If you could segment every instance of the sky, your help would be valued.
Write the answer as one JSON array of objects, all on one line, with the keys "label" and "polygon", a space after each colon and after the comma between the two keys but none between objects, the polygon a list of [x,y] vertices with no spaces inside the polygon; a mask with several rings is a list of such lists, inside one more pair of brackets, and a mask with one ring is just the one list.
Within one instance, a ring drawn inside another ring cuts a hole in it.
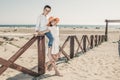
[{"label": "sky", "polygon": [[36,24],[37,17],[41,14],[45,5],[50,5],[52,8],[52,10],[48,16],[48,17],[52,16],[61,18],[60,19],[60,23],[58,24],[74,24],[85,25],[94,24],[96,25],[101,24],[105,24],[105,19],[120,19],[120,0],[0,0],[0,24]]}]

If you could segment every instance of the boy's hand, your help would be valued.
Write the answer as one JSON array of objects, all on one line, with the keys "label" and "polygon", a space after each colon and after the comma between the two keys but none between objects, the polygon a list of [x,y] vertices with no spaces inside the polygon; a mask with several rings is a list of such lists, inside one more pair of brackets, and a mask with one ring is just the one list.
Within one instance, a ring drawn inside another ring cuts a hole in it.
[{"label": "boy's hand", "polygon": [[40,34],[37,32],[36,32],[32,35],[37,36]]},{"label": "boy's hand", "polygon": [[44,32],[40,31],[42,32],[39,32],[40,35],[44,35]]}]

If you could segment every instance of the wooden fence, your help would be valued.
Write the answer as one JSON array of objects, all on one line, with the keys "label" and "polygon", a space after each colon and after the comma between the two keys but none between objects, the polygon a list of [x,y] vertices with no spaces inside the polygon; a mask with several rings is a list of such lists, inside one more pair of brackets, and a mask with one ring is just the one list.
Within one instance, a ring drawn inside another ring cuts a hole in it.
[{"label": "wooden fence", "polygon": [[[5,70],[6,72],[7,68],[11,68],[24,73],[27,74],[31,75],[32,76],[37,76],[41,75],[45,73],[45,37],[43,36],[34,36],[22,47],[8,60],[6,60],[2,58],[0,58],[0,63],[2,66],[0,68],[0,76]],[[79,40],[76,35],[71,35],[73,36],[68,36],[66,40],[65,41],[61,47],[60,45],[60,53],[61,51],[63,55],[69,60],[73,58],[74,58],[75,54],[75,52],[78,53],[79,50],[82,50],[80,51],[84,53],[86,52],[90,49],[94,48],[94,47],[99,45],[103,42],[105,41],[105,35],[91,35],[89,38],[87,35],[83,35],[81,39]],[[37,41],[38,49],[38,72],[35,72],[24,67],[20,65],[13,63],[30,47],[37,39],[38,43]],[[67,46],[69,40],[70,42],[70,54],[66,53],[64,50],[65,46]],[[75,40],[78,45],[78,49],[77,47],[76,51],[75,50]]]},{"label": "wooden fence", "polygon": [[[91,35],[89,38],[87,35],[83,35],[81,39],[79,40],[76,35],[71,35],[73,36],[68,36],[64,43],[63,44],[61,48],[60,46],[60,50],[65,57],[69,60],[72,58],[74,58],[75,54],[75,53],[79,53],[78,50],[80,49],[81,52],[84,53],[91,49],[92,49],[97,46],[101,44],[101,43],[105,41],[105,35]],[[69,40],[70,42],[70,54],[67,54],[64,50],[65,46],[66,47],[68,43]],[[75,40],[78,45],[78,47],[75,52]]]},{"label": "wooden fence", "polygon": [[[6,60],[2,58],[0,58],[0,63],[2,66],[0,68],[0,75],[6,70],[8,69],[6,68],[11,68],[16,70],[19,71],[23,72],[24,73],[28,74],[32,76],[38,76],[45,73],[45,65],[44,67],[45,63],[45,37],[43,36],[38,36],[36,37],[34,36],[22,47],[8,60]],[[15,64],[14,62],[27,50],[37,39],[38,41],[38,73],[28,69],[22,66]]]}]

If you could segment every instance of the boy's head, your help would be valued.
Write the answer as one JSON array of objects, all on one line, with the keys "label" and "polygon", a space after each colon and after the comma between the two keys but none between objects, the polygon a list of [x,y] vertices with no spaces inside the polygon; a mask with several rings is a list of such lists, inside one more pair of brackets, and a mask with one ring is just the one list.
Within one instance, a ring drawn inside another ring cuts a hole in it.
[{"label": "boy's head", "polygon": [[47,4],[44,8],[43,13],[44,15],[48,15],[51,10],[51,7],[48,5]]}]

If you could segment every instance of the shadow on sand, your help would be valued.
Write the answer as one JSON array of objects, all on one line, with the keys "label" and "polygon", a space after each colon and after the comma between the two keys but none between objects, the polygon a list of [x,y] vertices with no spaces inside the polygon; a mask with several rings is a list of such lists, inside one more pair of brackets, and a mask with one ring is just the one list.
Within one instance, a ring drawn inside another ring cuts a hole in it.
[{"label": "shadow on sand", "polygon": [[[27,74],[21,73],[19,74],[18,74],[14,76],[7,79],[5,80],[40,80],[46,78],[56,76],[54,75],[47,74],[41,75],[38,77],[34,77]],[[37,66],[35,66],[35,67],[30,70],[36,71],[37,70]]]},{"label": "shadow on sand", "polygon": [[[38,80],[45,79],[46,78],[56,76],[54,75],[47,74],[41,75],[38,77],[34,77],[27,74],[21,73],[19,74],[18,74],[14,76],[7,79],[8,80]],[[68,60],[64,57],[60,58],[57,62],[57,66],[58,65],[62,63],[68,63]],[[78,57],[82,55],[84,53],[80,52],[76,55],[74,56],[77,57]],[[30,70],[37,71],[37,66],[36,66],[32,68],[32,69]]]}]

